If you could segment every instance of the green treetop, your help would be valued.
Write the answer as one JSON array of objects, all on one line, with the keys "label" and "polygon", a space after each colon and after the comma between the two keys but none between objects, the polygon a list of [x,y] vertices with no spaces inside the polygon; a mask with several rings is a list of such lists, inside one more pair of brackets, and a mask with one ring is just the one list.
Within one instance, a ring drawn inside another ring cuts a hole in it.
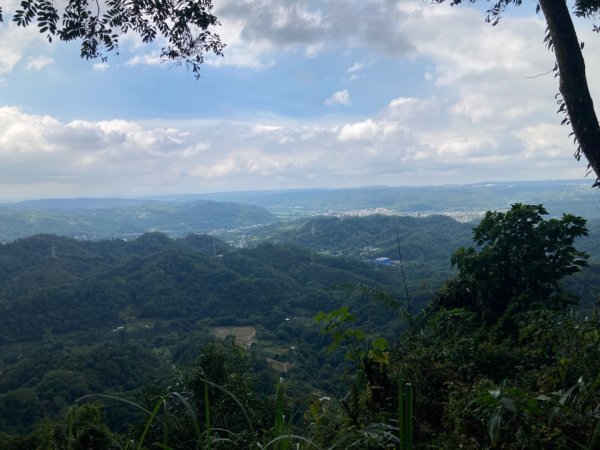
[{"label": "green treetop", "polygon": [[477,313],[487,324],[515,313],[535,309],[560,309],[572,302],[572,298],[560,291],[558,283],[563,277],[576,273],[587,264],[588,254],[575,250],[574,243],[577,237],[588,235],[584,218],[564,213],[561,219],[543,219],[547,212],[542,205],[525,205],[517,203],[507,212],[487,212],[484,218],[473,231],[473,237],[476,247],[460,248],[452,255],[451,263],[458,268],[458,276],[447,283],[440,295],[440,305],[448,307],[463,307]]}]

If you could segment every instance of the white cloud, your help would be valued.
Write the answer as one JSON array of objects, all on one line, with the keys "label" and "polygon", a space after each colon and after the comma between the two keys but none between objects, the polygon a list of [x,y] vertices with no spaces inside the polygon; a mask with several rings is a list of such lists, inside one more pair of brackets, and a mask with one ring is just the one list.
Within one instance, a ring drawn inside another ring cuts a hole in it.
[{"label": "white cloud", "polygon": [[399,123],[384,121],[377,122],[372,119],[367,119],[367,120],[350,124],[344,124],[337,135],[337,139],[341,142],[358,141],[375,141],[386,138],[395,133],[400,127]]},{"label": "white cloud", "polygon": [[551,123],[524,126],[512,133],[503,128],[491,133],[489,129],[472,128],[466,133],[467,118],[462,124],[453,119],[441,125],[428,123],[431,112],[440,109],[436,99],[395,98],[376,115],[353,121],[341,121],[335,118],[287,119],[277,117],[241,120],[199,120],[144,122],[125,120],[91,121],[87,120],[61,121],[53,117],[29,114],[18,108],[0,107],[0,189],[4,197],[111,195],[138,195],[158,193],[293,187],[324,187],[378,184],[437,184],[525,178],[582,177],[584,167],[573,162],[571,149],[563,147],[566,133],[564,127]]},{"label": "white cloud", "polygon": [[[130,120],[60,120],[55,117],[27,113],[18,108],[0,108],[0,191],[7,195],[111,195],[268,188],[384,184],[430,184],[519,179],[582,177],[586,163],[575,163],[567,127],[560,127],[554,97],[558,81],[551,75],[528,79],[553,67],[553,55],[543,48],[544,22],[539,16],[505,17],[495,29],[485,24],[481,10],[408,0],[404,2],[344,0],[303,1],[299,0],[222,0],[216,7],[224,26],[218,31],[228,45],[225,58],[208,58],[209,65],[264,70],[284,59],[280,55],[301,59],[322,55],[307,64],[322,64],[330,55],[338,71],[321,85],[360,74],[366,66],[380,69],[378,80],[367,87],[381,103],[379,110],[372,103],[368,111],[359,108],[366,102],[356,102],[348,118],[345,108],[326,109],[321,102],[335,87],[312,96],[322,113],[300,118],[283,118],[274,111],[258,113],[233,103],[237,119],[136,121]],[[28,63],[23,49],[37,41],[26,32],[14,45],[0,32],[0,76]],[[583,34],[589,74],[600,72],[600,51],[596,34]],[[159,54],[133,48],[138,53],[129,59],[129,66],[160,63]],[[350,91],[343,89],[333,93],[323,103],[330,106],[351,106]],[[360,82],[352,85],[352,98],[366,98]],[[600,77],[589,76],[592,91],[600,95]],[[388,63],[398,67],[417,74],[413,79],[396,69],[387,71]],[[309,72],[303,61],[294,60],[294,70]],[[255,84],[266,89],[260,94],[269,97],[268,86]],[[100,63],[93,66],[96,71],[107,68]]]},{"label": "white cloud", "polygon": [[202,153],[208,151],[211,147],[209,143],[203,142],[199,142],[197,143],[193,143],[189,146],[183,150],[182,157],[188,159],[198,157]]},{"label": "white cloud", "polygon": [[24,28],[18,27],[12,23],[5,25],[0,23],[0,76],[10,73],[25,55],[27,51],[41,42],[41,38],[35,27]]},{"label": "white cloud", "polygon": [[348,74],[352,74],[363,69],[365,66],[365,64],[364,63],[356,62],[346,70],[347,75]]},{"label": "white cloud", "polygon": [[307,58],[313,58],[322,53],[324,53],[325,49],[325,45],[323,42],[322,42],[311,44],[305,47],[304,54]]},{"label": "white cloud", "polygon": [[139,54],[132,57],[125,64],[130,67],[141,65],[156,66],[161,64],[161,58],[159,52],[156,51],[144,54]]},{"label": "white cloud", "polygon": [[346,89],[334,92],[330,97],[325,100],[325,104],[331,106],[338,104],[340,105],[347,106],[347,107],[352,105],[352,103],[348,89]]},{"label": "white cloud", "polygon": [[557,150],[560,151],[570,146],[569,139],[565,131],[565,127],[556,126],[556,123],[546,123],[542,122],[526,126],[514,132],[515,136],[520,139],[529,156],[533,155],[537,152],[548,152],[554,155]]},{"label": "white cloud", "polygon": [[200,142],[189,142],[185,134],[176,129],[150,128],[134,122],[121,120],[101,121],[96,122],[80,120],[63,122],[51,117],[28,114],[15,107],[0,107],[0,176],[6,197],[14,189],[14,195],[24,195],[35,192],[40,196],[88,193],[113,190],[124,195],[129,188],[136,190],[148,189],[148,177],[169,177],[173,160],[184,161],[183,155],[193,145],[200,149]]},{"label": "white cloud", "polygon": [[212,57],[207,58],[207,63],[211,65],[244,67],[256,69],[263,69],[274,66],[278,51],[299,53],[309,58],[322,53],[341,42],[348,47],[372,47],[383,53],[395,55],[404,54],[411,48],[406,36],[397,24],[401,18],[399,11],[392,2],[366,2],[359,0],[324,0],[315,4],[298,0],[223,0],[215,5],[215,12],[222,24],[218,32],[227,46],[224,59]]},{"label": "white cloud", "polygon": [[110,67],[111,66],[107,63],[105,62],[102,62],[98,63],[94,63],[93,66],[92,66],[94,70],[99,71],[105,71],[109,69]]},{"label": "white cloud", "polygon": [[45,67],[54,63],[54,59],[50,57],[42,55],[42,56],[35,57],[29,58],[26,67],[27,70],[31,70],[38,71]]},{"label": "white cloud", "polygon": [[346,70],[346,74],[349,75],[349,80],[354,81],[364,77],[364,75],[361,75],[361,71],[366,67],[365,63],[357,62],[349,66]]},{"label": "white cloud", "polygon": [[553,55],[541,45],[546,25],[540,16],[518,17],[506,16],[496,28],[484,23],[481,11],[462,7],[453,8],[412,3],[413,12],[403,24],[403,28],[411,37],[411,42],[420,57],[430,58],[435,64],[434,69],[425,71],[425,78],[432,88],[443,93],[446,98],[455,98],[446,107],[452,116],[467,118],[473,125],[513,123],[531,115],[553,113],[553,93],[557,88],[552,75],[533,79],[529,77],[547,71],[554,66]]},{"label": "white cloud", "polygon": [[274,61],[270,54],[274,48],[273,44],[267,41],[250,39],[243,36],[244,28],[246,23],[246,19],[230,20],[223,18],[222,25],[218,31],[222,41],[228,44],[225,50],[225,57],[211,55],[207,55],[206,64],[212,66],[223,67],[228,66],[258,70],[265,69],[273,65]]}]

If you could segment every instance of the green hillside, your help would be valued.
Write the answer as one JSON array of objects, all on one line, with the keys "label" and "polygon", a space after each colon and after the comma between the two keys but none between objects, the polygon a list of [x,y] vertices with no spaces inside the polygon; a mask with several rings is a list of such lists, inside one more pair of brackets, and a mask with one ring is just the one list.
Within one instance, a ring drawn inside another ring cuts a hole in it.
[{"label": "green hillside", "polygon": [[212,326],[251,326],[257,329],[256,341],[261,360],[286,360],[291,345],[302,349],[293,355],[295,377],[307,385],[333,386],[335,375],[325,371],[321,377],[312,378],[320,369],[316,360],[324,343],[311,319],[318,311],[334,309],[349,302],[380,332],[389,333],[400,325],[371,303],[343,287],[347,283],[373,284],[399,292],[399,281],[395,269],[384,269],[354,260],[313,256],[306,250],[280,245],[263,245],[253,249],[235,251],[210,237],[194,236],[173,240],[157,232],[127,242],[118,240],[91,242],[47,235],[33,236],[0,246],[0,349],[0,430],[23,431],[44,415],[55,416],[81,395],[94,392],[127,393],[135,397],[148,382],[169,373],[172,363],[184,364],[192,358],[201,346],[212,340],[210,332]]},{"label": "green hillside", "polygon": [[275,229],[266,239],[276,242],[284,242],[314,250],[321,253],[359,257],[365,259],[385,256],[398,260],[398,240],[404,262],[420,263],[443,260],[447,262],[454,249],[469,242],[472,225],[458,222],[446,216],[432,216],[421,218],[402,216],[392,216],[372,215],[364,217],[319,217],[291,223]]},{"label": "green hillside", "polygon": [[[507,380],[537,396],[546,394],[544,382],[555,387],[592,367],[586,359],[595,352],[595,322],[577,322],[582,315],[596,317],[593,301],[600,289],[597,244],[598,223],[589,224],[590,236],[578,238],[578,246],[590,252],[589,267],[555,284],[563,275],[577,271],[559,268],[575,253],[570,246],[552,247],[566,237],[583,235],[580,221],[572,233],[552,218],[543,237],[522,238],[529,224],[518,233],[489,225],[505,216],[500,212],[477,227],[507,237],[500,245],[475,236],[470,226],[440,215],[421,218],[382,216],[343,218],[321,217],[257,229],[242,250],[208,235],[190,235],[175,239],[161,233],[146,233],[134,240],[85,241],[51,235],[35,235],[0,246],[0,402],[0,435],[35,433],[23,438],[10,438],[7,449],[26,448],[48,427],[64,431],[63,419],[75,401],[86,394],[110,394],[151,407],[175,388],[197,408],[205,394],[210,396],[216,423],[252,442],[238,404],[205,384],[203,376],[224,387],[248,409],[262,439],[269,439],[275,408],[273,390],[279,375],[285,380],[285,411],[295,411],[294,420],[278,430],[295,425],[319,442],[348,438],[350,443],[375,441],[374,449],[395,441],[393,428],[364,435],[367,429],[394,416],[397,376],[409,377],[422,389],[415,400],[418,434],[429,443],[452,427],[445,420],[460,422],[459,416],[471,407],[461,395],[479,395]],[[104,401],[104,420],[94,404],[77,409],[87,433],[108,426],[115,432],[140,434],[142,416],[122,402]],[[193,426],[175,405],[178,431],[170,431],[182,441],[175,447],[185,449]],[[505,323],[497,324],[484,314],[498,297],[506,298]],[[534,310],[539,296],[556,302],[548,316]],[[453,431],[444,442],[465,444],[470,438],[466,431]],[[566,290],[582,297],[584,311],[569,309],[573,299]],[[390,257],[391,265],[375,264],[374,257]],[[573,353],[579,342],[586,346],[582,358]],[[529,365],[559,372],[528,372]],[[449,265],[451,256],[460,264],[458,272]],[[545,270],[551,260],[558,268],[556,273]],[[526,395],[521,391],[507,391],[506,396]],[[152,442],[161,440],[158,424]],[[524,207],[524,214],[534,213],[536,207]],[[108,448],[106,444],[90,444],[90,448]],[[468,432],[485,436],[478,427]],[[64,442],[63,435],[46,439]]]}]

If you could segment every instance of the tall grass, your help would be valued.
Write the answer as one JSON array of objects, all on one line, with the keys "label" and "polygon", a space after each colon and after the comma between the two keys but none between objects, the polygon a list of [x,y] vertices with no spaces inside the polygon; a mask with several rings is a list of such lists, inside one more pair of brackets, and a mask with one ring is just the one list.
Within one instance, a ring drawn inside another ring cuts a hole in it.
[{"label": "tall grass", "polygon": [[411,383],[404,383],[401,377],[398,382],[398,438],[399,440],[397,450],[413,450],[413,387]]},{"label": "tall grass", "polygon": [[[205,379],[200,379],[204,384],[203,400],[204,424],[201,423],[185,395],[179,392],[170,392],[159,397],[152,409],[148,409],[135,402],[116,396],[100,394],[90,394],[77,399],[67,415],[67,450],[73,450],[75,441],[74,412],[79,404],[91,400],[113,401],[123,403],[142,412],[147,416],[138,436],[129,439],[124,443],[114,442],[114,447],[126,450],[142,450],[148,448],[159,448],[165,450],[185,449],[208,450],[219,448],[231,448],[289,450],[304,448],[323,450],[308,438],[292,433],[292,424],[291,415],[286,413],[285,390],[283,380],[279,380],[276,389],[274,422],[270,432],[266,433],[268,441],[264,443],[259,440],[249,416],[241,401],[231,392],[225,388]],[[209,396],[209,386],[216,388],[231,397],[242,412],[245,419],[248,433],[242,435],[226,429],[211,427],[211,408]],[[178,410],[177,405],[183,409],[193,428],[194,439],[181,443],[177,436],[177,421],[181,421],[182,417],[173,417],[173,411]]]}]

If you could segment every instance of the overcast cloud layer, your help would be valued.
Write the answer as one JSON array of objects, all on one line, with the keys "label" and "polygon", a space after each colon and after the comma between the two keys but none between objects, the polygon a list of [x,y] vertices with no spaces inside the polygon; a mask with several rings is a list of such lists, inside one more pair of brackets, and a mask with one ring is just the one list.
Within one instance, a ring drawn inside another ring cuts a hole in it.
[{"label": "overcast cloud layer", "polygon": [[[420,1],[346,0],[297,1],[287,0],[216,0],[222,26],[218,31],[228,46],[223,58],[208,58],[203,80],[192,83],[181,69],[160,65],[155,50],[126,38],[120,55],[106,62],[78,62],[71,46],[48,46],[34,33],[3,24],[0,34],[0,96],[11,100],[0,105],[0,182],[2,199],[62,196],[105,196],[205,192],[231,190],[374,185],[462,184],[483,181],[584,178],[585,162],[575,162],[568,128],[560,125],[561,117],[555,114],[557,81],[550,72],[555,62],[543,45],[544,19],[523,7],[520,16],[507,16],[495,29],[484,23],[484,12],[470,7],[451,8]],[[593,96],[600,98],[600,38],[592,34],[590,23],[579,23]],[[114,109],[102,109],[103,99]]]}]

